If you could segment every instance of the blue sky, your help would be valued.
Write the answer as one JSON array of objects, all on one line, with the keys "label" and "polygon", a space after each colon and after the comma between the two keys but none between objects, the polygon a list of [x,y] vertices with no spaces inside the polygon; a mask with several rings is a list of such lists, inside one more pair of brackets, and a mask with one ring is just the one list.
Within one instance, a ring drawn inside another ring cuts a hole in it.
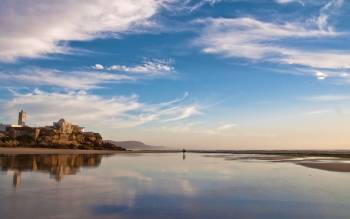
[{"label": "blue sky", "polygon": [[0,123],[14,123],[19,109],[29,112],[29,125],[46,125],[63,117],[90,130],[101,132],[104,138],[118,140],[139,140],[156,145],[216,148],[345,148],[349,145],[350,115],[349,101],[350,65],[350,44],[349,39],[350,21],[350,3],[345,0],[206,0],[199,1],[183,0],[162,0],[84,1],[0,0],[1,31],[0,40]]}]

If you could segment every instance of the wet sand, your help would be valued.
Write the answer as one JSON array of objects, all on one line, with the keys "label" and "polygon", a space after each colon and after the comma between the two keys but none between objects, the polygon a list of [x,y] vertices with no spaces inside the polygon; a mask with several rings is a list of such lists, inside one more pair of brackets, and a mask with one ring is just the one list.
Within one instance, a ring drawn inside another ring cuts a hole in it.
[{"label": "wet sand", "polygon": [[[305,156],[305,154],[301,153],[298,155],[292,154],[294,155],[289,155],[291,156],[278,154],[274,155],[269,154],[267,155],[257,154],[259,155],[251,154],[243,154],[238,156],[234,154],[209,154],[204,156],[208,157],[219,158],[224,159],[228,161],[233,161],[238,160],[250,162],[251,161],[278,162],[291,163],[305,167],[310,168],[327,171],[336,172],[342,172],[346,173],[350,172],[350,159],[347,155],[347,153],[338,153],[336,154],[332,153],[328,154],[322,153],[322,156]],[[319,154],[319,152],[316,153]]]},{"label": "wet sand", "polygon": [[310,162],[301,162],[297,164],[299,165],[310,168],[335,172],[350,172],[350,163],[331,162],[324,163]]}]

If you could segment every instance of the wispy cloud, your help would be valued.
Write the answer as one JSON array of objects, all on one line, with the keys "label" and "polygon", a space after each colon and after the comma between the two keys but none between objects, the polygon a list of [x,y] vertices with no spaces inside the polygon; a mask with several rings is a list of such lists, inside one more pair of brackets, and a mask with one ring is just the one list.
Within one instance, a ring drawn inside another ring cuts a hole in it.
[{"label": "wispy cloud", "polygon": [[125,65],[114,65],[107,67],[104,66],[100,64],[96,64],[93,68],[101,70],[106,69],[106,70],[122,72],[137,74],[141,74],[145,75],[154,76],[168,75],[169,74],[174,73],[175,69],[172,65],[172,61],[168,60],[149,60],[151,61],[146,61],[140,65],[129,66]]},{"label": "wispy cloud", "polygon": [[350,95],[332,94],[324,94],[326,95],[321,95],[306,97],[302,98],[303,100],[317,102],[324,102],[341,101],[349,101],[350,99]]},{"label": "wispy cloud", "polygon": [[202,20],[206,27],[197,41],[200,46],[202,46],[205,53],[221,54],[227,57],[234,57],[273,62],[298,65],[314,68],[350,68],[350,52],[342,51],[320,50],[316,51],[284,46],[281,41],[291,39],[329,38],[333,38],[343,34],[334,31],[331,27],[323,29],[309,27],[299,23],[272,23],[260,21],[253,18],[246,17],[244,18],[214,18]]},{"label": "wispy cloud", "polygon": [[274,1],[280,4],[287,4],[296,2],[302,4],[300,5],[305,5],[304,1],[300,0],[276,0]]},{"label": "wispy cloud", "polygon": [[229,124],[224,124],[218,127],[217,130],[219,131],[223,131],[228,130],[232,128],[237,126],[237,124],[231,123],[227,123]]},{"label": "wispy cloud", "polygon": [[120,65],[113,65],[109,67],[106,67],[101,64],[96,64],[88,69],[84,68],[76,69],[78,70],[65,71],[54,69],[50,69],[30,67],[26,67],[15,71],[13,70],[0,70],[0,85],[8,85],[45,86],[58,87],[73,90],[90,89],[104,86],[113,83],[120,83],[131,82],[148,79],[152,79],[160,77],[171,76],[175,75],[175,68],[171,65],[171,61],[161,60],[153,60],[151,61],[147,61],[139,65],[130,66]]},{"label": "wispy cloud", "polygon": [[191,10],[189,11],[194,11],[208,4],[213,6],[215,4],[224,0],[207,0],[193,1],[189,0],[191,1],[186,1],[186,6]]},{"label": "wispy cloud", "polygon": [[329,23],[328,25],[329,17],[334,11],[342,6],[344,2],[343,0],[331,0],[321,8],[320,13],[320,15],[315,19],[315,23],[318,25],[319,29],[326,30],[330,28]]},{"label": "wispy cloud", "polygon": [[190,122],[192,123],[185,122],[187,123],[182,123],[174,125],[166,126],[162,126],[162,130],[164,131],[178,133],[190,133],[194,134],[215,135],[228,135],[232,134],[229,132],[238,125],[234,123],[230,123],[222,124],[216,127],[206,127],[200,122]]},{"label": "wispy cloud", "polygon": [[319,109],[317,110],[309,111],[303,114],[305,116],[318,116],[331,113],[335,111],[334,110],[324,109]]},{"label": "wispy cloud", "polygon": [[14,72],[0,72],[0,85],[14,85],[45,86],[58,87],[73,90],[89,89],[98,87],[108,83],[118,83],[137,80],[136,78],[123,74],[115,74],[103,72],[89,71],[77,71],[67,72],[51,69],[29,68],[25,70],[21,70]]},{"label": "wispy cloud", "polygon": [[[337,32],[333,26],[329,24],[330,16],[335,15],[337,10],[342,7],[344,0],[331,0],[324,4],[319,11],[319,15],[303,22],[268,22],[255,19],[251,17],[235,18],[211,18],[198,21],[204,24],[204,29],[195,43],[202,47],[203,52],[207,53],[218,54],[226,57],[235,58],[243,58],[255,61],[276,63],[293,66],[295,70],[306,75],[312,75],[321,80],[333,78],[346,82],[350,81],[348,75],[345,71],[350,68],[350,51],[346,50],[336,50],[333,48],[329,49],[325,47],[309,48],[304,47],[288,42],[303,42],[303,40],[320,39],[335,40],[347,34],[342,32]],[[277,0],[278,3],[285,4],[296,1],[288,0]]]},{"label": "wispy cloud", "polygon": [[335,84],[346,84],[350,83],[350,69],[346,68],[323,69],[322,69],[302,68],[296,68],[292,71],[289,71],[290,74],[293,74],[313,76],[317,79],[321,81],[324,80],[330,80]]},{"label": "wispy cloud", "polygon": [[178,115],[175,117],[168,119],[164,120],[168,122],[172,121],[176,121],[185,119],[191,117],[191,116],[201,114],[201,111],[200,111],[198,106],[194,105],[186,107],[185,107],[174,109],[172,110],[175,111],[176,111]]},{"label": "wispy cloud", "polygon": [[136,30],[141,26],[149,26],[151,19],[167,1],[165,0],[140,0],[136,1],[132,0],[114,1],[103,0],[97,1],[74,0],[76,1],[66,0],[39,1],[31,0],[22,1],[2,0],[0,10],[0,60],[5,61],[13,61],[21,57],[27,57],[32,58],[41,56],[52,53],[66,53],[70,51],[67,41],[75,40],[82,41],[89,40],[107,35],[111,33],[116,34]]},{"label": "wispy cloud", "polygon": [[30,115],[30,121],[35,121],[36,125],[45,125],[62,117],[66,118],[80,124],[101,127],[103,128],[108,127],[120,128],[133,127],[156,121],[162,122],[179,120],[188,118],[194,115],[194,113],[188,113],[188,109],[192,109],[194,104],[184,102],[184,100],[176,99],[179,101],[166,101],[171,104],[165,104],[161,103],[151,104],[144,103],[139,101],[138,96],[134,95],[128,96],[115,96],[110,98],[106,98],[83,91],[59,92],[47,92],[38,89],[27,93],[14,93],[11,99],[1,104],[0,109],[7,118],[15,118],[13,112],[17,112],[20,109],[25,109]]}]

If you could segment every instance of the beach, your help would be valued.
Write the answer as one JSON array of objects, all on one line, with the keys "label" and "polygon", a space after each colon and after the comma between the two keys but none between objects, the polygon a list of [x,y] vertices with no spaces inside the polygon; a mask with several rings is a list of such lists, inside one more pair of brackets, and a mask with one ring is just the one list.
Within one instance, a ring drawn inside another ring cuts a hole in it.
[{"label": "beach", "polygon": [[25,147],[12,148],[0,147],[0,154],[14,154],[12,155],[20,154],[55,154],[62,155],[81,154],[111,154],[120,153],[120,151],[110,150],[87,150],[67,149],[60,149],[40,148],[23,148]]}]

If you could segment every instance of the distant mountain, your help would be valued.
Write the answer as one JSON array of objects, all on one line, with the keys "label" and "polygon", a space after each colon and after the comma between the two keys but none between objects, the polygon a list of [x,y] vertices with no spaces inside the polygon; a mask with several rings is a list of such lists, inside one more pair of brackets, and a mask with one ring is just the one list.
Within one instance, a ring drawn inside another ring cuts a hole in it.
[{"label": "distant mountain", "polygon": [[143,142],[137,141],[117,141],[110,140],[106,141],[109,142],[117,146],[124,148],[128,150],[152,150],[163,149],[163,147],[157,146],[153,146],[144,144]]}]

